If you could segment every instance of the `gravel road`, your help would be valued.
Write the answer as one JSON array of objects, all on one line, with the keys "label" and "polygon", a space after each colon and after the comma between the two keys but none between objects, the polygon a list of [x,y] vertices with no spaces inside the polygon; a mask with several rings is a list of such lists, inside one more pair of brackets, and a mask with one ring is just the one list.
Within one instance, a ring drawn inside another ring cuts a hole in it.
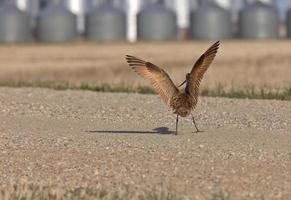
[{"label": "gravel road", "polygon": [[291,102],[271,100],[243,100],[220,98],[201,98],[197,108],[194,112],[199,128],[204,131],[200,133],[192,133],[195,129],[191,123],[191,118],[184,118],[180,120],[180,133],[177,137],[171,134],[175,127],[175,117],[156,95],[149,95],[114,93],[100,93],[85,91],[57,91],[45,89],[29,88],[9,88],[1,87],[0,95],[0,183],[6,183],[13,179],[24,177],[29,180],[45,183],[60,183],[69,188],[74,187],[97,180],[102,184],[115,187],[122,183],[139,190],[162,184],[170,190],[189,199],[213,199],[221,194],[224,199],[291,199]]}]

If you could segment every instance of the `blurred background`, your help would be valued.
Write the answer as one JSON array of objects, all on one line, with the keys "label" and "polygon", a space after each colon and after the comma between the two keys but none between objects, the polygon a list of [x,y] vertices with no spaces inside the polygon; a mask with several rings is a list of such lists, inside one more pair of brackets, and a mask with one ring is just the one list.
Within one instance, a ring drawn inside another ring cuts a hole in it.
[{"label": "blurred background", "polygon": [[70,85],[94,84],[99,85],[147,85],[147,83],[129,70],[124,60],[124,54],[131,54],[149,60],[166,69],[173,78],[175,83],[181,82],[189,69],[198,57],[216,40],[222,40],[221,48],[213,66],[208,71],[202,86],[205,90],[221,87],[228,89],[234,89],[248,86],[279,91],[285,88],[291,88],[291,41],[291,0],[140,0],[0,0],[0,85],[28,85],[61,82]]},{"label": "blurred background", "polygon": [[284,38],[291,37],[291,0],[278,0],[274,1],[270,0],[1,0],[0,21],[0,42],[17,42],[34,41],[57,42],[67,42],[79,38],[95,40],[124,40],[133,42],[139,40],[173,40],[206,39],[254,38]]}]

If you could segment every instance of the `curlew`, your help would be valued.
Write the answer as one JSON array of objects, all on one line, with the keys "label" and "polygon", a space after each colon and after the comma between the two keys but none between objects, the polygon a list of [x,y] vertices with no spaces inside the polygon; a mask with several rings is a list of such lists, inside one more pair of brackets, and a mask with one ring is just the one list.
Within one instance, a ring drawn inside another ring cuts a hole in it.
[{"label": "curlew", "polygon": [[[200,132],[197,126],[192,112],[196,106],[198,101],[200,83],[205,73],[212,62],[218,50],[220,43],[221,42],[217,41],[208,49],[202,54],[193,66],[190,73],[186,73],[186,80],[177,87],[173,82],[169,76],[164,70],[157,66],[149,62],[145,61],[133,56],[126,55],[126,59],[128,63],[132,68],[138,74],[146,79],[150,81],[153,86],[162,99],[169,107],[173,109],[173,113],[177,115],[176,120],[176,130],[175,134],[178,134],[178,126],[179,116],[183,117],[187,117],[191,114],[193,123],[196,129],[196,132]],[[177,89],[186,83],[185,91],[181,91]]]}]

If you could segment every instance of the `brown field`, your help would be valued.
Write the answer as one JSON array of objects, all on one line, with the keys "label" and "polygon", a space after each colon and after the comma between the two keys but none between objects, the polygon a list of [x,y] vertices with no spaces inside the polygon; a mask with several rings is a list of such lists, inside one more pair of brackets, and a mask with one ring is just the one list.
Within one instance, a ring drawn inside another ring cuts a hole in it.
[{"label": "brown field", "polygon": [[[0,200],[61,199],[105,199],[174,200],[178,199],[193,200],[243,200],[247,199],[270,200],[289,200],[291,195],[291,101],[236,99],[213,97],[201,97],[194,113],[198,126],[203,132],[193,133],[194,128],[189,117],[180,120],[178,137],[172,134],[175,127],[175,117],[156,95],[119,93],[107,93],[78,90],[64,90],[60,91],[40,88],[20,88],[0,87]],[[12,82],[62,81],[77,85],[81,83],[137,85],[149,85],[130,70],[124,59],[124,54],[130,54],[145,58],[166,69],[177,84],[184,80],[184,76],[198,57],[212,42],[206,42],[164,43],[140,43],[136,44],[120,43],[97,43],[93,44],[78,42],[73,44],[9,45],[0,45],[0,82],[2,86],[8,85]],[[236,89],[250,85],[260,88],[266,87],[272,90],[279,90],[291,87],[291,41],[222,41],[220,51],[202,83],[202,88],[211,89],[222,85],[227,89]]]},{"label": "brown field", "polygon": [[[124,58],[125,54],[131,54],[148,60],[164,68],[170,75],[177,84],[183,81],[185,75],[190,69],[198,57],[209,47],[212,42],[208,41],[202,42],[186,42],[176,43],[172,42],[162,43],[139,43],[135,44],[121,43],[88,43],[78,42],[73,44],[55,45],[51,44],[33,45],[14,45],[0,46],[0,82],[12,81],[34,81],[55,80],[69,82],[73,84],[78,84],[82,82],[98,84],[107,83],[111,84],[136,85],[146,85],[147,83],[135,75],[128,67]],[[220,50],[215,61],[208,71],[202,85],[203,89],[212,89],[220,85],[227,89],[231,88],[235,89],[246,86],[266,87],[272,89],[279,89],[291,86],[291,41],[286,40],[278,41],[247,41],[222,41]]]}]

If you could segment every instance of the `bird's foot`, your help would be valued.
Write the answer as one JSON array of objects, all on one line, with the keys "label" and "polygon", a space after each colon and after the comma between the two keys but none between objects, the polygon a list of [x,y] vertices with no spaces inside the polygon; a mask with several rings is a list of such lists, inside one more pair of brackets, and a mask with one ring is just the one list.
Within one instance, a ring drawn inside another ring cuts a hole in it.
[{"label": "bird's foot", "polygon": [[196,131],[192,131],[192,133],[198,133],[203,132],[205,131],[199,130],[197,129]]}]

